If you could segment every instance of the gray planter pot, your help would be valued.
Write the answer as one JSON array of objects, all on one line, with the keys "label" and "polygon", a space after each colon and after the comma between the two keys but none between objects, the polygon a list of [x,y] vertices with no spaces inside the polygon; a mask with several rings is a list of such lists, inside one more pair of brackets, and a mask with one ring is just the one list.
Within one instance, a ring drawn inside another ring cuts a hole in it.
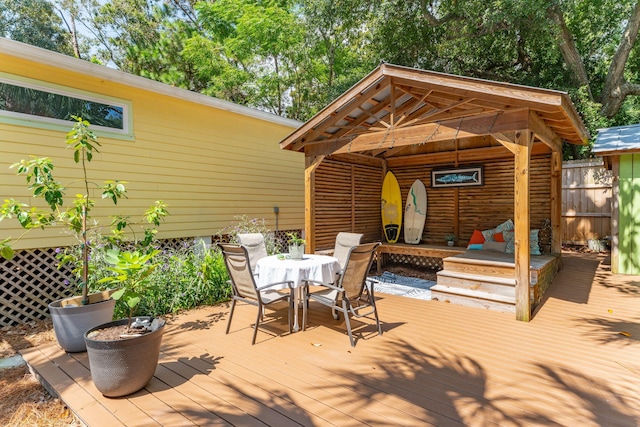
[{"label": "gray planter pot", "polygon": [[605,240],[595,239],[588,239],[588,248],[593,251],[596,252],[603,252],[607,249]]},{"label": "gray planter pot", "polygon": [[154,331],[138,337],[109,341],[98,341],[88,337],[94,330],[127,324],[128,319],[122,319],[94,327],[85,333],[84,337],[86,345],[92,379],[96,387],[105,397],[119,397],[133,393],[143,388],[153,376],[156,370],[165,323],[163,319],[154,319]]},{"label": "gray planter pot", "polygon": [[84,333],[88,330],[100,324],[108,322],[112,320],[116,301],[112,299],[94,303],[83,306],[62,306],[62,300],[55,301],[49,304],[48,308],[51,315],[55,335],[58,343],[64,351],[69,353],[86,351],[86,347],[84,337]]}]

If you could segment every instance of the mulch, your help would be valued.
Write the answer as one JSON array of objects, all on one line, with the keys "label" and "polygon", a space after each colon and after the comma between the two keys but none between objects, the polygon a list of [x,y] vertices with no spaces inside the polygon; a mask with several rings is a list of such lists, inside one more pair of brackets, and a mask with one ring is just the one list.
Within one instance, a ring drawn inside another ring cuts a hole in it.
[{"label": "mulch", "polygon": [[[0,425],[10,427],[73,427],[82,425],[62,402],[49,394],[29,371],[25,364],[19,367],[0,369]],[[55,336],[50,319],[38,322],[32,322],[0,329],[0,358],[15,356],[19,350],[55,341]]]}]

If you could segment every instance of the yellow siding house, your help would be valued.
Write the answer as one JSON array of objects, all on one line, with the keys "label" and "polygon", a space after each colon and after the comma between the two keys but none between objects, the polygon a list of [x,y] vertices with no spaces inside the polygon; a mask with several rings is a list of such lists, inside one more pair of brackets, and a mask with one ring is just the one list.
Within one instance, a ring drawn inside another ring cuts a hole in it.
[{"label": "yellow siding house", "polygon": [[[128,198],[116,205],[98,199],[92,214],[107,225],[111,214],[139,216],[156,200],[160,199],[169,205],[170,215],[159,230],[159,238],[209,237],[220,229],[229,226],[237,215],[266,219],[271,229],[275,229],[276,216],[274,207],[278,207],[279,230],[304,228],[304,155],[280,149],[278,142],[299,126],[299,122],[241,106],[14,41],[0,38],[0,82],[15,88],[26,88],[112,107],[121,115],[118,125],[95,127],[101,147],[89,166],[89,178],[99,183],[109,179],[127,181]],[[7,111],[0,106],[0,199],[14,198],[25,202],[31,200],[23,177],[18,177],[9,166],[30,155],[51,157],[56,165],[56,178],[64,184],[80,178],[80,168],[73,163],[71,150],[65,148],[65,136],[73,123]],[[16,249],[53,247],[75,243],[61,230],[33,230],[16,245]],[[0,221],[0,240],[9,236],[16,237],[22,233],[15,220]]]}]

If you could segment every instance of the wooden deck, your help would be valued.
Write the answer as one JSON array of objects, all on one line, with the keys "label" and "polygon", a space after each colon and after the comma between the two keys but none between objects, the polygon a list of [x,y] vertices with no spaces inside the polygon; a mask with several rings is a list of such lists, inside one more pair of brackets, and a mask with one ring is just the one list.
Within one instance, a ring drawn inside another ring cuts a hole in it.
[{"label": "wooden deck", "polygon": [[[239,306],[229,336],[223,333],[229,309],[225,305],[195,310],[170,320],[163,342],[161,358],[155,376],[144,390],[126,398],[112,399],[102,397],[92,385],[86,354],[68,355],[51,345],[22,352],[29,364],[89,426],[184,426],[191,425],[350,426],[363,425],[386,426],[640,426],[640,276],[612,276],[596,255],[565,254],[564,264],[530,323],[514,321],[514,315],[480,309],[379,294],[377,302],[385,334],[377,336],[371,322],[359,323],[356,348],[350,347],[342,322],[333,321],[327,309],[312,305],[308,330],[303,333],[275,336],[260,331],[255,347],[250,345],[254,307]],[[266,325],[276,332],[284,329],[286,324],[280,316]]]}]

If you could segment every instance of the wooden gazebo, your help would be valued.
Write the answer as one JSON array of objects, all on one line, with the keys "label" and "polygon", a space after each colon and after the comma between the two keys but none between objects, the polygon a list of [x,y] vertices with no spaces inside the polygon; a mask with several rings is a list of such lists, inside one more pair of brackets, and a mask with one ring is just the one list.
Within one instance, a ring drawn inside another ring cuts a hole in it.
[{"label": "wooden gazebo", "polygon": [[[516,319],[528,321],[531,314],[529,288],[530,272],[529,231],[549,219],[551,226],[549,252],[559,254],[561,250],[561,187],[562,143],[586,144],[588,134],[568,95],[562,92],[457,76],[386,64],[382,64],[281,142],[281,148],[305,153],[305,229],[308,252],[330,248],[338,231],[362,232],[367,240],[380,240],[382,236],[380,213],[380,192],[384,175],[388,169],[396,173],[404,196],[414,179],[421,179],[427,186],[429,205],[422,243],[441,244],[445,233],[454,232],[462,242],[469,238],[474,229],[487,229],[511,217],[515,224],[515,243]],[[469,165],[482,166],[484,173],[484,186],[433,188],[430,172],[445,167],[455,168]]]}]

